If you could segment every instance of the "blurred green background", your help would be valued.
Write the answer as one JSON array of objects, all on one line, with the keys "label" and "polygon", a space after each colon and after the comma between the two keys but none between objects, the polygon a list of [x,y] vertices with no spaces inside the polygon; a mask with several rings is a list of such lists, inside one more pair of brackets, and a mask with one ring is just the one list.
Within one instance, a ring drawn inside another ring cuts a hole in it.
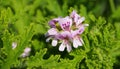
[{"label": "blurred green background", "polygon": [[[0,69],[120,69],[120,0],[0,0]],[[50,43],[46,43],[45,40],[46,39],[44,35],[50,27],[48,25],[48,21],[49,21],[54,18],[60,17],[64,17],[68,15],[73,11],[71,10],[76,10],[80,15],[85,17],[86,18],[85,23],[89,23],[89,27],[86,30],[82,36],[85,43],[85,45],[84,46],[77,49],[72,49],[74,50],[70,53],[64,52],[59,52],[57,46],[56,48],[52,47]],[[29,57],[23,58],[19,58],[20,55],[23,51],[25,47],[31,47],[32,50]],[[12,50],[11,46],[13,42],[17,42],[18,46],[15,50]]]}]

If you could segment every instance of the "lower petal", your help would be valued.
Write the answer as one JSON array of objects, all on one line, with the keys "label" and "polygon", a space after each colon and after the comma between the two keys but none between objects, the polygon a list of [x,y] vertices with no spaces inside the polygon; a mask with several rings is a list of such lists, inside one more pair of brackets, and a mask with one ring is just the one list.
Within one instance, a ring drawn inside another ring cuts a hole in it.
[{"label": "lower petal", "polygon": [[59,47],[59,51],[64,51],[65,47],[65,44],[63,42]]},{"label": "lower petal", "polygon": [[82,46],[82,42],[80,37],[77,37],[77,42],[79,46]]},{"label": "lower petal", "polygon": [[81,46],[82,46],[82,43],[79,39],[78,41],[78,45]]},{"label": "lower petal", "polygon": [[57,44],[57,40],[53,39],[55,40],[52,40],[52,46],[56,46]]},{"label": "lower petal", "polygon": [[78,47],[78,44],[76,39],[73,39],[73,47],[76,48]]},{"label": "lower petal", "polygon": [[69,53],[72,49],[71,45],[69,44],[67,44],[67,50]]}]

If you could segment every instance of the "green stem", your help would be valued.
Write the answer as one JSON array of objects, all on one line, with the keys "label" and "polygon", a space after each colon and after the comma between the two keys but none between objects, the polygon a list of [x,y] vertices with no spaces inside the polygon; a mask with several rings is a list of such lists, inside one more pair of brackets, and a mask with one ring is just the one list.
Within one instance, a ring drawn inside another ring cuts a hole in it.
[{"label": "green stem", "polygon": [[115,7],[114,2],[113,0],[109,0],[110,5],[112,13],[115,11]]}]

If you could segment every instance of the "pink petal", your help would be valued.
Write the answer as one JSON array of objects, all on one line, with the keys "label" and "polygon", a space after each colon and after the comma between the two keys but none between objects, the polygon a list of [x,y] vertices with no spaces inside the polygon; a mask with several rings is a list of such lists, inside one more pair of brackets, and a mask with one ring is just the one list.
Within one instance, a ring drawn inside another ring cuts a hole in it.
[{"label": "pink petal", "polygon": [[70,16],[73,20],[76,24],[80,18],[80,15],[78,14],[77,13],[74,9],[73,11],[70,15]]},{"label": "pink petal", "polygon": [[59,51],[64,51],[65,47],[65,45],[63,41],[62,43],[59,47]]},{"label": "pink petal", "polygon": [[56,29],[54,28],[52,28],[48,30],[48,35],[56,35],[58,33]]},{"label": "pink petal", "polygon": [[71,32],[71,36],[74,37],[77,35],[82,34],[84,31],[84,26],[80,26],[78,29],[73,31],[72,29]]},{"label": "pink petal", "polygon": [[71,18],[75,18],[76,13],[77,14],[75,10],[74,9],[70,15]]},{"label": "pink petal", "polygon": [[55,40],[52,40],[52,46],[56,46],[57,44],[57,40],[53,39]]},{"label": "pink petal", "polygon": [[71,45],[69,44],[65,45],[67,46],[67,50],[69,53],[72,49]]},{"label": "pink petal", "polygon": [[63,31],[62,33],[61,31],[61,36],[64,38],[72,38],[72,34],[68,31]]},{"label": "pink petal", "polygon": [[74,32],[72,29],[71,32],[72,38],[73,38],[78,34],[76,29]]},{"label": "pink petal", "polygon": [[73,47],[76,48],[79,46],[82,46],[83,42],[82,44],[83,40],[80,38],[81,37],[75,36],[73,40]]},{"label": "pink petal", "polygon": [[78,43],[76,42],[79,42],[75,39],[73,39],[73,47],[76,48],[78,47]]},{"label": "pink petal", "polygon": [[76,43],[80,46],[82,46],[81,38],[78,36],[76,36]]},{"label": "pink petal", "polygon": [[84,31],[84,26],[81,26],[77,31],[78,34],[82,34]]},{"label": "pink petal", "polygon": [[79,46],[82,46],[82,43],[79,39],[78,42],[77,42]]},{"label": "pink petal", "polygon": [[81,24],[85,19],[85,17],[81,17],[81,18],[77,20],[76,25],[77,26]]}]

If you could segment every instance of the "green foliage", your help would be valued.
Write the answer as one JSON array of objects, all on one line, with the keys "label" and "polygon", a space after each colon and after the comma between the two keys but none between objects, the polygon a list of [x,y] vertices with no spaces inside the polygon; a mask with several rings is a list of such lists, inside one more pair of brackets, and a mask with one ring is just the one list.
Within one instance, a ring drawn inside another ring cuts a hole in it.
[{"label": "green foliage", "polygon": [[[111,0],[107,1],[103,0],[90,0],[92,1],[84,0],[70,0],[72,1],[66,0],[18,0],[0,0],[0,69],[110,69],[114,68],[115,69],[119,69],[120,67],[120,19],[119,21],[120,16],[119,11],[120,13],[120,4],[119,6],[120,1],[115,0],[115,1]],[[68,54],[65,50],[64,52],[60,52],[58,51],[58,47],[52,47],[50,43],[46,43],[45,40],[46,40],[45,36],[44,36],[48,29],[49,29],[48,22],[50,20],[53,18],[58,17],[63,17],[67,15],[73,10],[77,10],[78,13],[86,18],[85,23],[89,23],[89,27],[87,27],[85,31],[82,35],[82,37],[84,41],[84,45],[83,46],[76,49],[74,49],[69,53]],[[20,56],[23,52],[26,47],[30,47],[31,51],[29,56],[24,58]],[[13,41],[17,43],[17,47],[14,49],[12,49],[12,45]],[[109,7],[108,5],[109,2]]]}]

